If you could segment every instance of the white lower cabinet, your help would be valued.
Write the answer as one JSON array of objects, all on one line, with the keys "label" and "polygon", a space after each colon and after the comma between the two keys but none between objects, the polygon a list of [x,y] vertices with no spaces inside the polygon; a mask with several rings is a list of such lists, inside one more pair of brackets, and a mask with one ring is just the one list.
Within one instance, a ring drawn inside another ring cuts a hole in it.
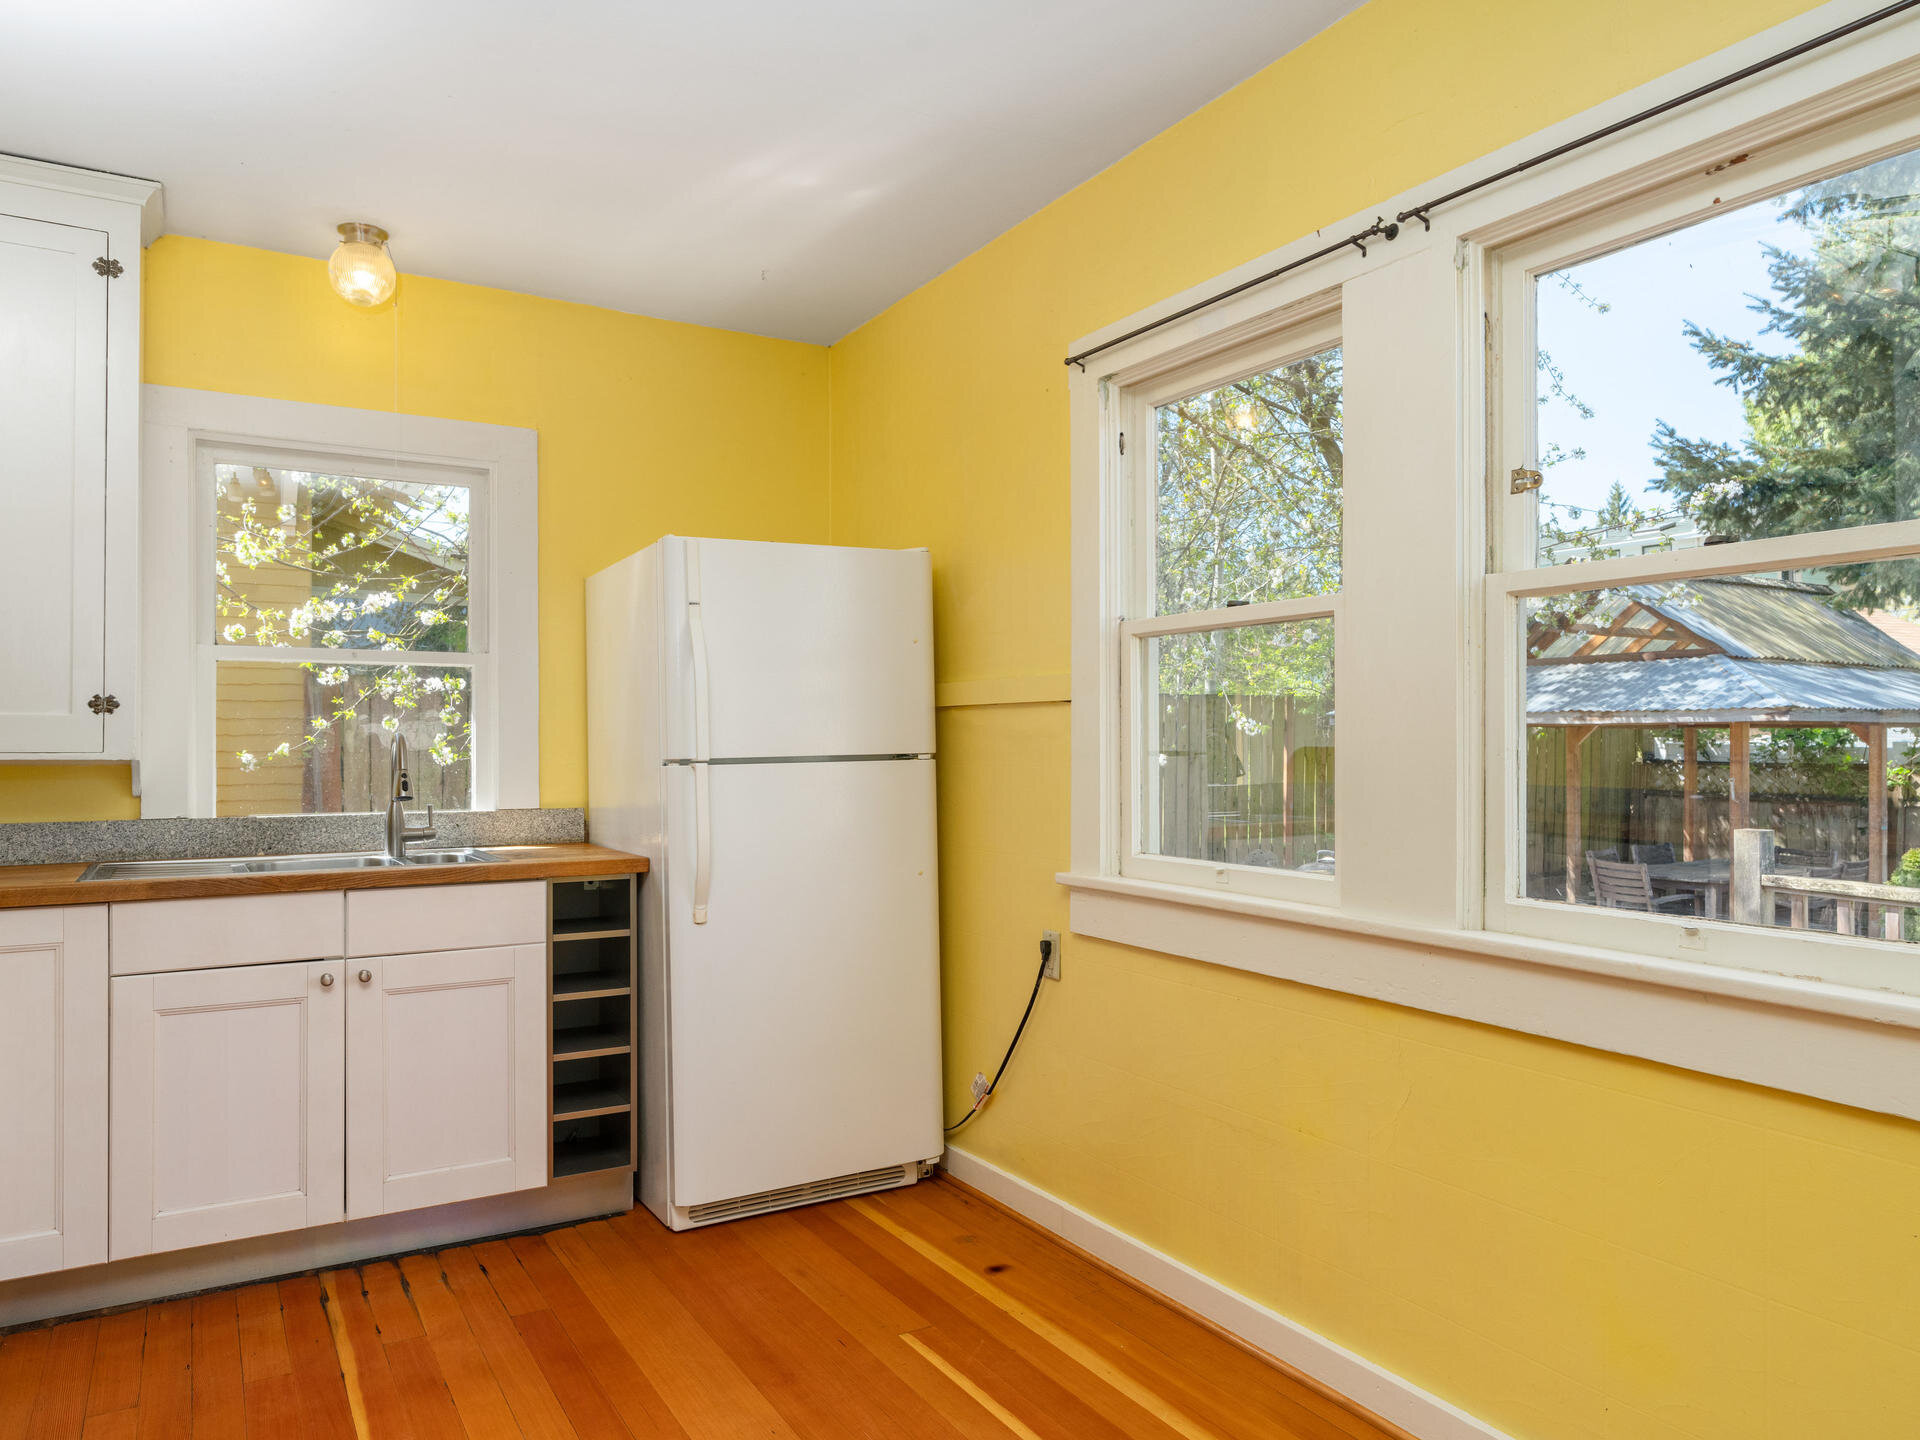
[{"label": "white lower cabinet", "polygon": [[335,1222],[344,1217],[346,991],[341,960],[270,964],[117,977],[112,993],[112,1254],[114,1259]]},{"label": "white lower cabinet", "polygon": [[0,911],[0,1158],[0,1280],[102,1262],[107,1258],[107,919],[103,906]]},{"label": "white lower cabinet", "polygon": [[545,958],[542,946],[507,947],[122,976],[113,980],[112,1254],[115,1259],[475,1198],[545,1184]]},{"label": "white lower cabinet", "polygon": [[349,959],[346,1213],[359,1218],[541,1186],[547,1182],[547,1047],[546,958],[543,944]]}]

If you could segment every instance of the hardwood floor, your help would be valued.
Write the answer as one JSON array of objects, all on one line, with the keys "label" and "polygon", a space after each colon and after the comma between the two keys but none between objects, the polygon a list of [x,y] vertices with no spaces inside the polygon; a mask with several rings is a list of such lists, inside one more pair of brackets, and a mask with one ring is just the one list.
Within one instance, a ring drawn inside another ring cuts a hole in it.
[{"label": "hardwood floor", "polygon": [[206,1437],[470,1440],[525,1436],[567,1440],[921,1440],[1383,1440],[1403,1433],[1359,1415],[954,1183],[940,1179],[903,1190],[673,1236],[646,1213],[227,1291],[12,1334],[0,1343],[0,1440],[202,1440]]}]

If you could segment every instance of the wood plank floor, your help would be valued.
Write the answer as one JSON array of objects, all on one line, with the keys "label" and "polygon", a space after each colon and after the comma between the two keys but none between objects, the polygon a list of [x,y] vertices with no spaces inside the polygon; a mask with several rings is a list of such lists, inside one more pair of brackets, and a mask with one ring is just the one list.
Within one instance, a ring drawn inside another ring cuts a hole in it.
[{"label": "wood plank floor", "polygon": [[0,1345],[0,1440],[202,1440],[206,1437],[473,1440],[526,1436],[562,1440],[1008,1440],[1397,1440],[1403,1433],[1354,1412],[949,1180],[673,1236],[646,1213],[232,1290],[11,1334]]}]

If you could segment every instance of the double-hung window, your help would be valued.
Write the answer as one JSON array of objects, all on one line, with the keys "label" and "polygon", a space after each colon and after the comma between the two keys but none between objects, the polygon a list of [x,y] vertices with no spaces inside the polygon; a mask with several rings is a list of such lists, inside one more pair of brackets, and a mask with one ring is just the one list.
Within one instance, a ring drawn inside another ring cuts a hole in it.
[{"label": "double-hung window", "polygon": [[1920,906],[1897,903],[1920,878],[1920,438],[1920,119],[1910,108],[1823,140],[1798,142],[1497,252],[1490,277],[1503,366],[1494,404],[1497,572],[1489,584],[1489,920],[1500,929],[1877,986],[1909,989]]},{"label": "double-hung window", "polygon": [[484,474],[457,468],[205,444],[199,451],[199,480],[206,516],[199,580],[202,684],[210,693],[210,767],[217,815],[326,813],[384,808],[393,742],[405,739],[417,802],[447,809],[472,808],[475,689],[492,685],[485,628],[487,491]]},{"label": "double-hung window", "polygon": [[416,802],[450,810],[520,807],[538,804],[539,746],[537,435],[518,428],[148,385],[143,388],[142,688],[146,699],[139,787],[147,817],[273,815],[379,811],[385,808],[394,741],[405,740]]},{"label": "double-hung window", "polygon": [[1117,667],[1121,681],[1121,873],[1132,877],[1328,903],[1336,897],[1335,667],[1342,547],[1342,352],[1336,319],[1324,317],[1268,339],[1123,389],[1115,441],[1127,495],[1129,562]]}]

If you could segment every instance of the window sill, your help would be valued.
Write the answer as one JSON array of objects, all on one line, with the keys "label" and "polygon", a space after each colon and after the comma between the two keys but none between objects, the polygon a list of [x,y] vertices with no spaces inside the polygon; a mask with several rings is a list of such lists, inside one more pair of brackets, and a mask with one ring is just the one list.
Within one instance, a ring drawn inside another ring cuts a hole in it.
[{"label": "window sill", "polygon": [[[1288,902],[1213,893],[1125,877],[1062,873],[1055,879],[1072,892],[1071,927],[1074,933],[1791,1091],[1920,1120],[1920,998],[1484,931],[1392,921]],[[1330,936],[1325,947],[1284,943],[1304,930]]]}]

